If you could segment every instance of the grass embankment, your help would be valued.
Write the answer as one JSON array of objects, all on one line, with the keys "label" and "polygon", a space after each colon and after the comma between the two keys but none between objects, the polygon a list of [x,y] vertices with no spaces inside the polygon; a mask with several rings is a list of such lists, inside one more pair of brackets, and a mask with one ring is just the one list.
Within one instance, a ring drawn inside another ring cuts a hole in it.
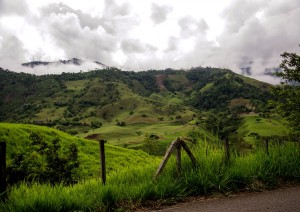
[{"label": "grass embankment", "polygon": [[[33,125],[19,124],[0,123],[0,142],[7,142],[7,165],[10,166],[13,157],[19,153],[26,151],[33,151],[29,149],[30,137],[30,133],[36,133],[44,140],[51,143],[55,138],[59,138],[63,147],[71,143],[75,143],[78,147],[79,151],[79,157],[80,167],[76,172],[78,176],[75,178],[81,179],[91,177],[100,176],[100,157],[99,144],[98,142],[75,137],[61,131],[46,127]],[[159,160],[157,157],[151,156],[144,152],[127,149],[110,145],[106,145],[106,152],[107,170],[108,174],[112,172],[122,170],[127,167],[142,167],[151,163],[159,164]]]},{"label": "grass embankment", "polygon": [[83,181],[75,185],[66,187],[62,185],[58,185],[54,186],[37,184],[28,185],[24,183],[10,189],[6,203],[0,204],[0,211],[98,211],[113,210],[117,208],[121,208],[129,210],[136,206],[144,203],[150,200],[156,200],[169,198],[173,200],[191,195],[206,195],[216,192],[228,192],[246,188],[254,188],[258,185],[263,185],[267,187],[275,187],[279,180],[299,180],[300,174],[300,149],[298,143],[286,143],[282,145],[271,145],[269,156],[262,149],[243,157],[233,156],[230,162],[224,163],[224,153],[222,147],[210,146],[207,142],[199,141],[199,144],[192,150],[199,164],[197,168],[193,168],[187,156],[184,153],[182,164],[183,168],[181,177],[177,177],[175,163],[175,159],[172,157],[162,174],[157,180],[153,180],[153,175],[158,164],[152,164],[142,167],[128,167],[119,172],[115,172],[109,175],[105,186],[102,185],[100,180],[91,180]]}]

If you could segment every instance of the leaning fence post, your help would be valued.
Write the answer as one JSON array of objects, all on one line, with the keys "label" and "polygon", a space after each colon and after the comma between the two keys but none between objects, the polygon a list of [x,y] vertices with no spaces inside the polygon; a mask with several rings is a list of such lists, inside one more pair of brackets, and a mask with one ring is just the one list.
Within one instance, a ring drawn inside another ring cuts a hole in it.
[{"label": "leaning fence post", "polygon": [[101,175],[103,184],[105,185],[106,181],[106,174],[105,159],[105,152],[104,145],[105,141],[104,140],[100,140],[99,142],[100,148],[100,152],[101,168]]},{"label": "leaning fence post", "polygon": [[6,178],[6,142],[0,142],[0,195],[1,199],[5,197],[6,195],[6,185],[7,187]]},{"label": "leaning fence post", "polygon": [[181,141],[181,145],[186,152],[187,154],[190,158],[192,162],[195,167],[197,166],[197,162],[194,156],[186,144],[182,139]]},{"label": "leaning fence post", "polygon": [[176,144],[176,162],[178,175],[182,174],[181,173],[181,140],[179,140]]},{"label": "leaning fence post", "polygon": [[227,137],[226,137],[224,145],[225,149],[225,155],[226,161],[229,161],[230,157],[229,146],[229,141]]},{"label": "leaning fence post", "polygon": [[170,157],[173,150],[176,146],[176,145],[180,140],[180,138],[178,138],[172,142],[169,147],[166,153],[165,154],[165,155],[155,174],[154,178],[156,178],[159,174],[160,176],[160,174],[164,168],[167,162]]}]

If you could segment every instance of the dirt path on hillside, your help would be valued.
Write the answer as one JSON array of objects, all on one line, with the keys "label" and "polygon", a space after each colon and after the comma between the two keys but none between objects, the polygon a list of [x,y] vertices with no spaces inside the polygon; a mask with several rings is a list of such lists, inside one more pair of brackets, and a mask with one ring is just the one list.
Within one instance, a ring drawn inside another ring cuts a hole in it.
[{"label": "dirt path on hillside", "polygon": [[[187,202],[181,203],[156,211],[169,212],[191,212],[195,211],[208,212],[219,212],[217,211],[226,212],[245,212],[243,211],[252,212],[263,212],[267,211],[278,212],[295,212],[300,211],[300,186],[289,188],[283,188],[275,190],[259,192],[246,193],[242,193],[226,197],[216,198],[218,197],[207,198],[201,197],[197,198],[193,198]],[[139,211],[145,211],[144,209]]]}]

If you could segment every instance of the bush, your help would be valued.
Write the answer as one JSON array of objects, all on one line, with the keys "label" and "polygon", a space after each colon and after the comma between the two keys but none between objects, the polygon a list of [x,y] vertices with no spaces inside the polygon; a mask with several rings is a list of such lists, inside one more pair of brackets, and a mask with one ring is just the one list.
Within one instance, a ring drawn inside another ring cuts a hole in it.
[{"label": "bush", "polygon": [[79,167],[78,153],[78,149],[76,144],[72,143],[67,146],[63,148],[60,143],[60,139],[56,138],[50,143],[44,141],[42,137],[39,134],[31,132],[30,137],[31,142],[28,149],[24,149],[20,152],[13,156],[12,162],[8,165],[7,169],[8,179],[8,183],[12,184],[23,180],[30,181],[51,182],[49,183],[54,184],[62,182],[68,184],[74,182],[74,176],[73,176],[75,169]]},{"label": "bush", "polygon": [[120,126],[126,126],[126,123],[123,121],[119,122],[118,120],[117,125]]},{"label": "bush", "polygon": [[91,127],[95,129],[96,128],[100,128],[102,125],[102,123],[98,121],[91,121]]},{"label": "bush", "polygon": [[174,118],[178,119],[182,119],[182,117],[183,116],[179,115]]}]

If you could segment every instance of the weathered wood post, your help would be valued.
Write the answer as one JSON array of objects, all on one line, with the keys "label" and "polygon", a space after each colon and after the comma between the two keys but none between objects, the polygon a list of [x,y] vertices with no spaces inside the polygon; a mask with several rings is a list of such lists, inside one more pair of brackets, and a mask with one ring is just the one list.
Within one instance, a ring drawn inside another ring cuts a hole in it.
[{"label": "weathered wood post", "polygon": [[265,140],[266,154],[269,155],[269,140],[267,136],[265,139]]},{"label": "weathered wood post", "polygon": [[227,136],[225,139],[224,147],[225,149],[225,157],[226,161],[229,161],[230,157],[229,146],[229,140]]},{"label": "weathered wood post", "polygon": [[166,153],[165,154],[165,155],[155,174],[154,178],[155,178],[160,175],[160,174],[164,168],[167,162],[170,157],[173,150],[174,149],[175,149],[177,143],[179,142],[180,138],[178,138],[172,142],[169,147]]},{"label": "weathered wood post", "polygon": [[105,141],[104,140],[100,140],[99,142],[100,148],[100,152],[101,168],[101,175],[103,184],[105,185],[106,181],[106,174],[105,159],[105,150],[104,145]]},{"label": "weathered wood post", "polygon": [[182,140],[179,138],[178,138],[172,142],[169,147],[164,157],[155,174],[154,179],[159,176],[162,171],[164,168],[174,149],[175,150],[176,148],[176,163],[177,167],[178,175],[180,175],[182,170],[181,157],[181,147],[184,149],[190,158],[194,166],[196,167],[197,163],[195,158],[190,150],[183,140]]},{"label": "weathered wood post", "polygon": [[195,168],[197,165],[197,163],[196,159],[188,147],[184,141],[183,142],[182,140],[181,145],[186,152],[187,154],[190,158]]},{"label": "weathered wood post", "polygon": [[176,162],[178,175],[182,174],[181,173],[181,140],[177,140],[179,141],[176,143]]},{"label": "weathered wood post", "polygon": [[1,199],[5,198],[6,194],[6,185],[7,187],[6,178],[6,142],[0,142],[0,195]]}]

